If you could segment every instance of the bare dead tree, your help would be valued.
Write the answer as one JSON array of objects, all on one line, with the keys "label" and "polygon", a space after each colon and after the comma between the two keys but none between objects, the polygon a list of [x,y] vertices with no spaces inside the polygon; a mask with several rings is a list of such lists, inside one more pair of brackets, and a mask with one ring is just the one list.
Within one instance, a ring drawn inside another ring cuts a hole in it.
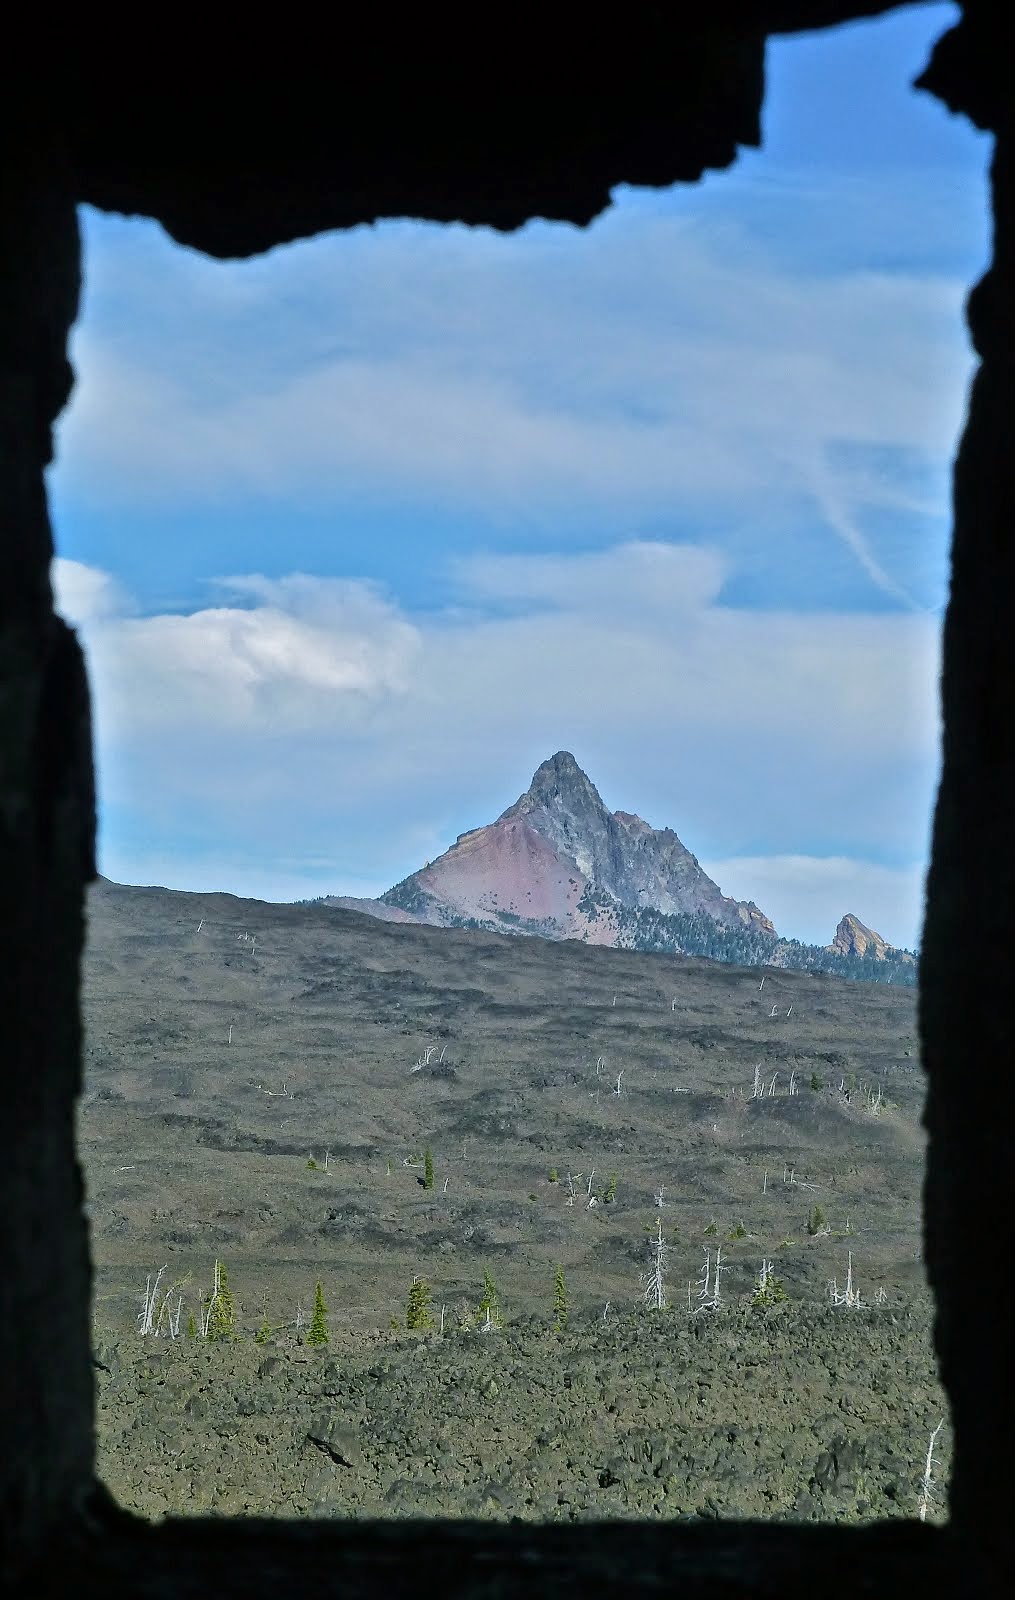
[{"label": "bare dead tree", "polygon": [[719,1310],[721,1302],[720,1291],[721,1274],[724,1269],[721,1256],[721,1247],[717,1247],[713,1264],[710,1250],[705,1248],[705,1260],[699,1279],[698,1305],[694,1309],[694,1315],[701,1312]]},{"label": "bare dead tree", "polygon": [[662,1309],[666,1308],[665,1263],[669,1248],[663,1239],[661,1217],[657,1223],[656,1237],[650,1241],[651,1266],[644,1279],[643,1299],[652,1309]]},{"label": "bare dead tree", "polygon": [[828,1288],[829,1297],[833,1305],[851,1308],[859,1308],[862,1304],[860,1290],[854,1285],[852,1263],[852,1253],[848,1251],[848,1262],[847,1277],[845,1287],[840,1290],[834,1277],[829,1283]]},{"label": "bare dead tree", "polygon": [[934,1446],[944,1423],[943,1418],[931,1434],[925,1464],[920,1486],[919,1517],[920,1522],[925,1522],[928,1506],[932,1496],[932,1475]]},{"label": "bare dead tree", "polygon": [[155,1276],[148,1275],[144,1292],[142,1309],[137,1318],[139,1334],[143,1337],[152,1335],[155,1331],[159,1286],[168,1266],[163,1265]]},{"label": "bare dead tree", "polygon": [[214,1266],[213,1288],[211,1296],[202,1310],[200,1318],[200,1332],[203,1337],[207,1337],[210,1327],[214,1309],[218,1302],[221,1292],[221,1263],[216,1259]]}]

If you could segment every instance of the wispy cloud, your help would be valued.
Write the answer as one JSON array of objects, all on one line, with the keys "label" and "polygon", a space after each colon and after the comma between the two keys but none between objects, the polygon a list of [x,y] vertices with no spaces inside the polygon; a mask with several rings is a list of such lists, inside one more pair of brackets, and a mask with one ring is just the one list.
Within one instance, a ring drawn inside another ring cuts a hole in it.
[{"label": "wispy cloud", "polygon": [[[936,626],[923,616],[753,613],[723,606],[718,597],[726,565],[708,548],[633,543],[594,555],[478,559],[459,568],[461,603],[440,611],[408,613],[375,585],[360,581],[250,575],[222,580],[225,601],[178,616],[137,616],[105,605],[78,611],[95,681],[104,791],[121,836],[220,839],[230,862],[247,862],[234,881],[283,881],[296,838],[309,861],[328,860],[331,871],[307,865],[306,893],[393,880],[507,803],[538,761],[560,745],[574,748],[612,803],[677,828],[692,848],[715,859],[787,853],[803,840],[815,854],[841,850],[906,860],[922,847],[936,742]],[[57,562],[54,574],[60,596],[103,591],[102,575]]]},{"label": "wispy cloud", "polygon": [[[638,213],[605,219],[588,233],[543,229],[504,242],[460,229],[386,228],[350,241],[319,240],[251,267],[164,259],[153,240],[123,288],[127,305],[136,303],[155,270],[164,314],[179,325],[137,337],[128,356],[123,335],[87,322],[78,339],[79,388],[61,433],[61,476],[79,500],[164,508],[254,497],[302,505],[346,497],[471,509],[509,528],[591,515],[631,529],[662,515],[719,530],[733,523],[810,519],[820,560],[820,538],[842,540],[876,590],[905,605],[912,599],[863,526],[866,517],[899,494],[891,452],[939,468],[954,446],[970,359],[961,323],[963,282],[931,274],[791,266],[729,220]],[[863,446],[881,452],[877,475],[858,462]],[[186,273],[187,295],[172,294],[175,271]],[[222,280],[237,284],[232,316]]]}]

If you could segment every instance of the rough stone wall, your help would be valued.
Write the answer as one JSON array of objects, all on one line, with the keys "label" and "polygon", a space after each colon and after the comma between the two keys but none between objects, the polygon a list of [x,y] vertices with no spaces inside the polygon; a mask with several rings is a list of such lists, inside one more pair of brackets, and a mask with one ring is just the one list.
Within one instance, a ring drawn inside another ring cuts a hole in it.
[{"label": "rough stone wall", "polygon": [[51,454],[50,427],[71,389],[65,337],[78,308],[78,241],[73,196],[48,167],[6,180],[0,192],[0,1015],[3,1085],[0,1103],[0,1219],[3,1240],[0,1276],[0,1386],[4,1399],[0,1478],[0,1538],[9,1551],[43,1540],[90,1482],[93,1468],[91,1371],[89,1366],[90,1278],[73,1123],[79,1080],[78,970],[83,934],[83,889],[92,872],[94,821],[88,699],[82,660],[74,635],[52,612],[49,576],[51,545],[43,473]]},{"label": "rough stone wall", "polygon": [[1015,905],[1015,635],[1011,620],[1015,585],[1015,99],[1000,27],[1000,7],[967,4],[964,21],[940,42],[922,84],[997,136],[991,176],[994,223],[993,260],[968,300],[968,326],[980,360],[955,470],[951,589],[944,633],[942,700],[944,726],[943,769],[935,818],[920,980],[922,1052],[928,1079],[927,1126],[930,1138],[925,1186],[926,1254],[937,1303],[936,1341],[941,1372],[951,1402],[954,1439],[951,1514],[955,1528],[974,1542],[999,1590],[1010,1586],[1015,1548],[1005,1461],[1015,1432],[1015,1389],[1011,1382],[1015,1279],[1004,1263],[1012,1186],[1012,1129],[1015,1123],[1015,1021],[1010,1007],[1013,961],[1012,909]]},{"label": "rough stone wall", "polygon": [[[0,1203],[5,1251],[0,1281],[0,1566],[42,1546],[88,1495],[93,1471],[88,1262],[72,1127],[79,1068],[78,970],[94,833],[87,689],[74,635],[52,615],[48,575],[50,537],[43,482],[52,424],[70,389],[65,343],[78,295],[76,200],[156,216],[175,237],[215,255],[244,255],[310,232],[401,214],[514,227],[536,214],[585,223],[606,204],[611,184],[690,181],[758,139],[764,32],[818,26],[891,8],[874,0],[733,1],[722,7],[631,4],[604,26],[589,9],[523,6],[484,15],[482,37],[465,8],[425,14],[415,39],[386,12],[350,23],[331,59],[294,29],[229,40],[165,29],[144,60],[120,67],[123,40],[56,38],[23,58],[32,115],[5,125],[5,151],[30,149],[0,177],[0,1024],[5,1089],[0,1107]],[[938,1348],[954,1411],[953,1527],[967,1550],[966,1578],[981,1559],[996,1592],[1009,1592],[1013,1536],[1007,1468],[1015,1417],[1009,1371],[1014,1285],[1004,1254],[1010,1213],[1014,1026],[1006,1000],[1013,960],[1015,745],[1015,634],[1009,616],[1015,577],[1015,139],[1011,66],[996,0],[965,0],[963,21],[938,48],[924,85],[998,137],[993,173],[996,234],[993,266],[970,298],[969,323],[981,362],[956,472],[954,564],[944,657],[945,744],[922,965],[922,1030],[928,1077],[927,1257],[938,1298]],[[52,106],[61,126],[46,136],[62,159],[30,148]],[[825,1562],[801,1589],[825,1592]]]}]

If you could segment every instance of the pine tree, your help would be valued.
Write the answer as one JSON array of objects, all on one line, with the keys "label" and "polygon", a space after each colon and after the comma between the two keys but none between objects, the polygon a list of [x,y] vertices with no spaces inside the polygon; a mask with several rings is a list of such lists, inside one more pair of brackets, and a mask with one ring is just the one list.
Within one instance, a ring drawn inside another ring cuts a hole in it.
[{"label": "pine tree", "polygon": [[604,1203],[613,1203],[616,1199],[618,1176],[617,1172],[611,1172],[608,1182],[602,1194],[602,1199]]},{"label": "pine tree", "polygon": [[327,1325],[327,1307],[324,1299],[322,1283],[319,1279],[316,1285],[314,1307],[311,1323],[306,1338],[306,1343],[311,1346],[321,1347],[329,1343],[329,1335]]},{"label": "pine tree", "polygon": [[215,1260],[215,1286],[211,1298],[206,1304],[206,1337],[213,1340],[227,1340],[234,1336],[236,1325],[236,1311],[234,1299],[228,1284],[227,1272],[224,1263]]},{"label": "pine tree", "polygon": [[186,1328],[186,1333],[188,1338],[193,1339],[197,1338],[198,1334],[197,1322],[193,1311],[191,1311],[188,1316]]},{"label": "pine tree", "polygon": [[563,1332],[568,1319],[568,1304],[564,1274],[562,1265],[558,1265],[555,1276],[554,1309],[555,1317],[554,1326],[556,1332]]},{"label": "pine tree", "polygon": [[424,1176],[423,1183],[425,1189],[430,1190],[434,1188],[434,1170],[433,1159],[431,1151],[428,1146],[425,1151],[424,1156]]},{"label": "pine tree", "polygon": [[787,1295],[782,1279],[774,1275],[771,1261],[763,1261],[757,1276],[751,1298],[752,1304],[761,1307],[768,1307],[787,1300]]},{"label": "pine tree", "polygon": [[424,1277],[413,1277],[407,1300],[406,1313],[406,1327],[411,1330],[416,1329],[426,1330],[434,1326],[431,1310],[431,1290],[428,1282]]},{"label": "pine tree", "polygon": [[270,1341],[273,1331],[265,1313],[262,1323],[254,1337],[255,1344],[264,1345]]},{"label": "pine tree", "polygon": [[489,1269],[484,1269],[484,1276],[483,1295],[477,1310],[478,1323],[500,1327],[502,1319],[497,1288]]}]

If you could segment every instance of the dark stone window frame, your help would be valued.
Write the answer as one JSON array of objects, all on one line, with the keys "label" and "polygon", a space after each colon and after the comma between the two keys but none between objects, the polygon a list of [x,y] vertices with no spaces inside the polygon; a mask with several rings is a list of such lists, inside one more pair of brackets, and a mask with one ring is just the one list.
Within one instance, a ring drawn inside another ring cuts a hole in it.
[{"label": "dark stone window frame", "polygon": [[733,163],[739,146],[759,144],[765,36],[890,11],[893,0],[722,0],[665,6],[634,0],[619,13],[520,0],[511,8],[401,8],[334,18],[329,37],[308,20],[280,17],[270,33],[228,31],[207,17],[199,35],[161,15],[153,41],[54,27],[7,60],[0,187],[0,1022],[5,1080],[0,1119],[4,1259],[0,1288],[0,1572],[34,1593],[73,1567],[76,1594],[274,1594],[292,1582],[354,1595],[430,1591],[458,1596],[570,1593],[605,1584],[624,1592],[735,1596],[1010,1592],[1013,1569],[1008,1457],[1015,1434],[1015,1390],[1009,1374],[1015,1292],[1005,1259],[1015,1075],[1007,998],[1014,963],[1015,633],[1007,617],[1015,590],[1015,84],[997,0],[966,0],[917,84],[992,133],[993,263],[969,297],[968,323],[979,362],[955,469],[952,584],[944,635],[944,742],[921,964],[920,1028],[928,1084],[925,1230],[942,1376],[950,1397],[955,1446],[947,1528],[900,1522],[850,1531],[779,1524],[508,1526],[472,1523],[298,1524],[208,1520],[147,1526],[117,1511],[94,1478],[89,1262],[72,1122],[80,1080],[79,976],[85,887],[94,874],[94,805],[87,680],[75,635],[53,612],[48,572],[52,546],[44,483],[53,425],[73,384],[65,349],[80,285],[77,203],[157,218],[179,242],[220,257],[249,255],[290,239],[397,215],[514,228],[536,215],[587,225],[618,183],[672,184]]}]

